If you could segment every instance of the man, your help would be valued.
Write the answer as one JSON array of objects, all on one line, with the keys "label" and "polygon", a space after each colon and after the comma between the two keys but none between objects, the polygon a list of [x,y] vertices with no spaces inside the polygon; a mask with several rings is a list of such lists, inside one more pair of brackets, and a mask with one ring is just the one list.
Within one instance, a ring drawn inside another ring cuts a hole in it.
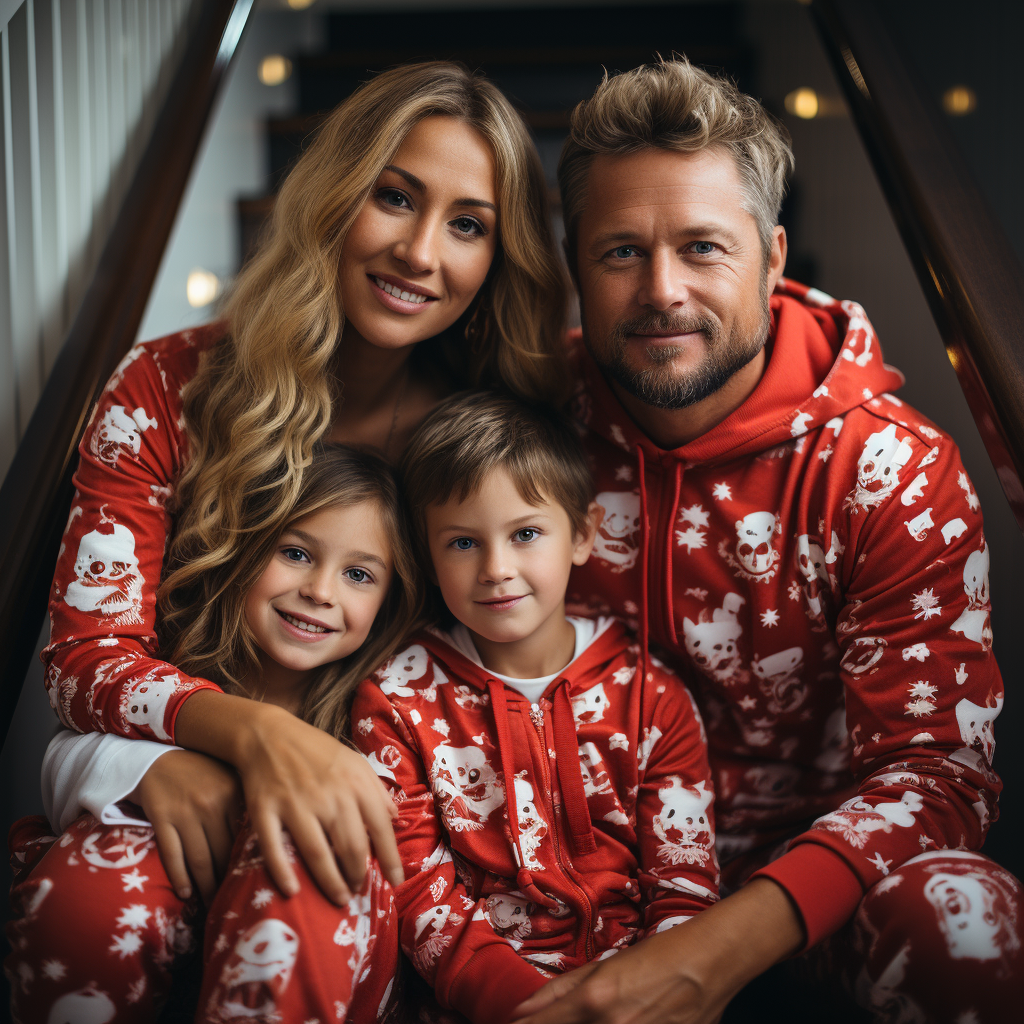
[{"label": "man", "polygon": [[892,394],[904,378],[885,363],[862,308],[782,279],[787,238],[776,220],[792,155],[783,132],[755,101],[679,59],[607,79],[576,112],[559,168],[570,267],[579,290],[583,325],[577,406],[606,514],[594,555],[569,588],[581,606],[621,613],[689,676],[706,722],[717,793],[717,836],[727,899],[674,929],[550,983],[519,1010],[531,1024],[589,1021],[714,1021],[737,990],[775,962],[808,950],[820,973],[836,976],[881,1020],[983,1022],[1008,1020],[1024,979],[1020,884],[977,851],[996,809],[992,728],[1004,691],[990,647],[987,549],[978,502],[950,438]]}]

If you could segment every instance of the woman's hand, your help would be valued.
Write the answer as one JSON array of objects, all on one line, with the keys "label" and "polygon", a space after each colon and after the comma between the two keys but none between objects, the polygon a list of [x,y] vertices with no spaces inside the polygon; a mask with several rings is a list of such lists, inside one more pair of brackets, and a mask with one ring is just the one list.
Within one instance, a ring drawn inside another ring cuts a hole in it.
[{"label": "woman's hand", "polygon": [[193,879],[205,904],[209,906],[229,859],[234,836],[244,810],[240,780],[233,768],[212,757],[188,750],[171,750],[156,759],[129,798],[143,810],[153,827],[160,856],[174,890],[183,901],[191,897]]}]

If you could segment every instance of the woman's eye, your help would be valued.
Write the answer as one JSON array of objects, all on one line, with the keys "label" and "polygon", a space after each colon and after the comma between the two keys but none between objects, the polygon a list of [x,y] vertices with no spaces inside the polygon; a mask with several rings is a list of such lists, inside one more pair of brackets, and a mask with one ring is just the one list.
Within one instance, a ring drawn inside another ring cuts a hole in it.
[{"label": "woman's eye", "polygon": [[476,235],[481,236],[486,233],[482,225],[475,218],[464,216],[451,221],[452,225],[458,233],[471,236]]},{"label": "woman's eye", "polygon": [[378,191],[378,198],[384,205],[396,208],[405,208],[411,205],[407,196],[402,191],[392,188],[385,188]]},{"label": "woman's eye", "polygon": [[459,537],[452,542],[452,546],[459,550],[465,551],[471,549],[473,546],[473,542],[470,538],[464,537]]},{"label": "woman's eye", "polygon": [[715,247],[713,243],[703,241],[699,241],[694,243],[693,242],[692,251],[699,255],[709,255],[714,251]]},{"label": "woman's eye", "polygon": [[514,539],[521,542],[529,542],[533,540],[539,535],[539,531],[534,528],[523,528],[514,534]]},{"label": "woman's eye", "polygon": [[363,583],[372,582],[372,577],[366,570],[359,568],[350,568],[345,571],[344,575],[352,581],[356,583]]}]

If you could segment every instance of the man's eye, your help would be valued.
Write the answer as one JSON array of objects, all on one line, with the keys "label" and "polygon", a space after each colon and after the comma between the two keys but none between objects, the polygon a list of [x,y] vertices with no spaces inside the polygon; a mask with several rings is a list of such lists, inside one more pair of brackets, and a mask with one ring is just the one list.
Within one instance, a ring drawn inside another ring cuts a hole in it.
[{"label": "man's eye", "polygon": [[372,582],[372,577],[366,570],[354,567],[346,570],[344,575],[355,583],[361,583]]},{"label": "man's eye", "polygon": [[631,246],[619,246],[611,251],[610,255],[616,259],[629,259],[639,254],[636,248]]},{"label": "man's eye", "polygon": [[516,532],[513,539],[523,542],[529,542],[536,538],[539,534],[538,530],[534,528],[525,528]]},{"label": "man's eye", "polygon": [[473,541],[469,538],[465,537],[455,538],[452,544],[457,550],[469,550],[473,545]]},{"label": "man's eye", "polygon": [[454,228],[459,234],[463,234],[469,236],[481,236],[487,234],[482,225],[474,218],[468,216],[464,216],[455,219],[451,223]]},{"label": "man's eye", "polygon": [[696,254],[703,255],[708,255],[714,252],[715,248],[714,244],[706,241],[700,241],[693,243],[692,249]]}]

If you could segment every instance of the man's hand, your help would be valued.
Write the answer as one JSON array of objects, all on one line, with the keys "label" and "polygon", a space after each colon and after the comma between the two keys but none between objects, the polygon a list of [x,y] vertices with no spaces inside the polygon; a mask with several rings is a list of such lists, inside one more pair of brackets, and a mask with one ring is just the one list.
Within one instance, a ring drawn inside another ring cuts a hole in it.
[{"label": "man's hand", "polygon": [[283,831],[287,829],[299,855],[325,896],[343,906],[364,883],[372,846],[384,875],[394,885],[402,883],[404,876],[391,822],[399,814],[387,791],[362,755],[279,707],[210,690],[200,690],[183,702],[175,723],[175,742],[216,756],[235,766],[241,779],[247,813],[271,877],[287,897],[299,892],[299,884],[286,852]]},{"label": "man's hand", "polygon": [[715,1024],[732,998],[744,985],[773,964],[796,952],[804,941],[799,917],[783,890],[769,879],[755,879],[739,892],[674,929],[650,937],[604,961],[589,965],[552,981],[517,1008],[517,1024]]},{"label": "man's hand", "polygon": [[227,865],[235,833],[244,809],[241,784],[236,772],[229,766],[207,755],[185,750],[169,750],[153,763],[129,798],[143,810],[153,827],[160,856],[174,890],[182,900],[190,899],[193,879],[205,904],[209,905]]}]

